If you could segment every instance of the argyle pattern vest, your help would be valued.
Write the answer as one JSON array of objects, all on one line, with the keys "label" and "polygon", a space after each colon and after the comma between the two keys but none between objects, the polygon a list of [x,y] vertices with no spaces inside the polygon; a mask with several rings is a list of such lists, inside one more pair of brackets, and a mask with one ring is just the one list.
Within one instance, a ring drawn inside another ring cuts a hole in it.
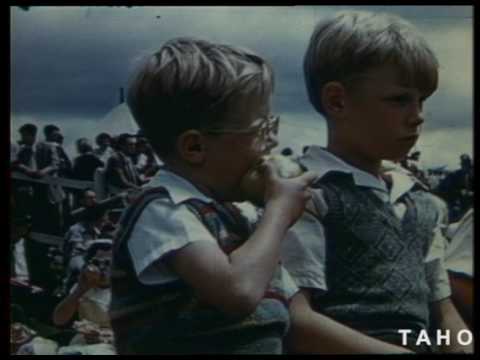
[{"label": "argyle pattern vest", "polygon": [[[110,311],[111,321],[115,336],[116,349],[119,354],[204,353],[280,353],[282,348],[282,337],[286,334],[289,324],[286,296],[276,282],[279,273],[278,269],[267,292],[254,313],[245,318],[235,318],[227,316],[208,304],[203,303],[197,298],[192,289],[181,280],[161,285],[143,285],[137,278],[128,250],[127,243],[133,226],[143,210],[151,201],[168,197],[167,191],[162,188],[154,188],[146,191],[124,212],[120,221],[121,226],[115,242],[112,269],[112,301]],[[252,230],[248,222],[233,205],[208,204],[196,199],[189,199],[186,204],[218,241],[220,247],[227,255],[247,240]]]},{"label": "argyle pattern vest", "polygon": [[424,259],[433,238],[432,231],[435,225],[436,214],[432,209],[428,194],[422,191],[411,191],[405,195],[406,214],[402,220],[398,219],[390,203],[385,203],[367,187],[356,186],[350,175],[331,172],[317,182],[314,187],[322,189],[329,211],[322,220],[326,234],[326,279],[328,292],[316,292],[313,299],[315,308],[326,315],[342,323],[372,336],[397,333],[396,329],[428,329],[429,321],[428,295],[429,291],[425,270]]}]

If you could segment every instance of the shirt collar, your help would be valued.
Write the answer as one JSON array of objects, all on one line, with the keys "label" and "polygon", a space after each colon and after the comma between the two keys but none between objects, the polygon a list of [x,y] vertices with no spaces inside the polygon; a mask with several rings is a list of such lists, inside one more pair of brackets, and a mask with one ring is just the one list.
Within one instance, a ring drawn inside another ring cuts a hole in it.
[{"label": "shirt collar", "polygon": [[415,187],[419,187],[423,190],[428,191],[427,187],[417,179],[415,177],[412,173],[405,169],[400,165],[388,162],[388,170],[385,171],[385,175],[390,176],[392,181],[392,185],[390,193],[391,202],[395,202],[405,194],[411,190]]},{"label": "shirt collar", "polygon": [[387,186],[383,180],[376,177],[345,162],[322,147],[313,145],[309,147],[308,151],[299,159],[300,163],[308,168],[308,169],[317,173],[319,179],[329,173],[334,171],[349,174],[351,174],[355,184],[358,186],[370,187],[388,193]]},{"label": "shirt collar", "polygon": [[201,192],[187,179],[163,168],[162,168],[148,184],[149,187],[161,187],[165,188],[174,204],[178,204],[190,199],[198,199],[208,203],[214,202],[214,200]]}]

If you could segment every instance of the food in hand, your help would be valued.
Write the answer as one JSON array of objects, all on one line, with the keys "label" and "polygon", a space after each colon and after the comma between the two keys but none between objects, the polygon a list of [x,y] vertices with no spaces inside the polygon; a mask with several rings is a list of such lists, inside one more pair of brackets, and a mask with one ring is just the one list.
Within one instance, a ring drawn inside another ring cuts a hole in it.
[{"label": "food in hand", "polygon": [[245,176],[242,181],[241,188],[243,198],[252,202],[257,205],[262,205],[264,201],[265,189],[264,168],[263,164],[268,161],[273,167],[277,175],[282,178],[291,178],[299,176],[303,173],[303,171],[300,165],[292,160],[282,155],[267,155],[262,158]]}]

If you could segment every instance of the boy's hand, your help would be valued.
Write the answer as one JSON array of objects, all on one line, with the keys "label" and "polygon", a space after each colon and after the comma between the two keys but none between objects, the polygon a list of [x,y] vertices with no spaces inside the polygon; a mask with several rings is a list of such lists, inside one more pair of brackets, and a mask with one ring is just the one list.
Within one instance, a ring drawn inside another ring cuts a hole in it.
[{"label": "boy's hand", "polygon": [[279,211],[288,211],[288,217],[292,219],[292,224],[302,213],[306,203],[311,197],[308,187],[317,176],[311,172],[307,172],[297,177],[289,179],[284,179],[279,176],[279,172],[275,165],[275,161],[270,159],[264,160],[244,177],[241,186],[244,197],[248,200],[259,206],[275,204]]},{"label": "boy's hand", "polygon": [[265,172],[265,189],[264,198],[265,206],[271,207],[279,211],[286,213],[291,220],[290,225],[294,223],[302,214],[305,208],[306,203],[310,200],[312,195],[309,189],[309,187],[313,181],[318,177],[314,172],[307,172],[297,177],[288,179],[280,178],[276,170],[271,164],[267,162]]}]

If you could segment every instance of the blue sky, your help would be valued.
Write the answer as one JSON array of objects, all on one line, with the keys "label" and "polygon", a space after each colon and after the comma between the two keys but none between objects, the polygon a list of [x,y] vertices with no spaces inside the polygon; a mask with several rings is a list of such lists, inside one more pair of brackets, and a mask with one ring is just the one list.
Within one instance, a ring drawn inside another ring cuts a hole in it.
[{"label": "blue sky", "polygon": [[311,32],[317,20],[339,10],[351,8],[394,13],[407,18],[422,31],[440,60],[440,88],[425,105],[427,117],[423,135],[417,147],[422,152],[425,165],[432,166],[446,164],[451,168],[457,168],[460,153],[473,153],[473,10],[470,6],[305,6],[270,7],[32,7],[27,11],[11,6],[11,108],[12,138],[17,139],[16,128],[26,122],[34,122],[41,126],[50,123],[59,124],[64,130],[67,148],[71,151],[73,142],[80,136],[93,137],[92,130],[118,103],[119,88],[126,85],[130,74],[140,56],[161,46],[163,42],[173,37],[191,35],[216,41],[236,44],[248,47],[270,60],[276,71],[276,90],[273,107],[282,117],[280,140],[281,146],[291,146],[298,152],[303,145],[311,143],[326,144],[325,121],[313,111],[305,93],[301,62]]}]

